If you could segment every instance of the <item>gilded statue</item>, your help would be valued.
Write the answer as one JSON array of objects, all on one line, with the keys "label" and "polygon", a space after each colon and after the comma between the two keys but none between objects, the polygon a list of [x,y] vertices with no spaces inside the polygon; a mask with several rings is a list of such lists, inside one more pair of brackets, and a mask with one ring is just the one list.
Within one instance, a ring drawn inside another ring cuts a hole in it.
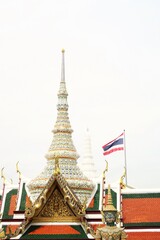
[{"label": "gilded statue", "polygon": [[124,230],[124,228],[118,227],[116,225],[117,213],[117,209],[113,206],[111,193],[110,188],[110,186],[108,186],[108,202],[104,207],[103,205],[102,215],[105,222],[106,226],[97,228],[96,231],[96,233],[95,240],[123,240],[127,239],[127,236]]}]

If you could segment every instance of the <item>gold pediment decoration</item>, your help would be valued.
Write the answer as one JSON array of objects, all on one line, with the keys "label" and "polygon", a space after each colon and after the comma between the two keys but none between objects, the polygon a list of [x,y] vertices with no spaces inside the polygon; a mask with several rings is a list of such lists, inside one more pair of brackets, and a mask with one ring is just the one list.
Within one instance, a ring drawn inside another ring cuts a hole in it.
[{"label": "gold pediment decoration", "polygon": [[47,221],[58,222],[56,221],[63,222],[64,220],[67,221],[73,221],[73,219],[76,220],[76,216],[75,215],[65,200],[62,194],[59,189],[60,188],[55,188],[53,192],[47,201],[44,206],[41,210],[36,218],[34,218],[34,221]]},{"label": "gold pediment decoration", "polygon": [[31,207],[26,208],[25,213],[26,218],[30,221],[48,221],[57,222],[57,221],[61,222],[68,221],[68,222],[73,221],[80,221],[80,218],[84,216],[85,214],[85,204],[82,204],[69,186],[67,182],[61,173],[56,174],[52,176],[43,191],[35,202],[35,203],[30,206]]},{"label": "gold pediment decoration", "polygon": [[56,189],[55,189],[53,193],[48,200],[44,207],[39,215],[41,217],[62,217],[71,216],[75,215],[73,213],[64,200],[63,196],[62,195],[58,188]]}]

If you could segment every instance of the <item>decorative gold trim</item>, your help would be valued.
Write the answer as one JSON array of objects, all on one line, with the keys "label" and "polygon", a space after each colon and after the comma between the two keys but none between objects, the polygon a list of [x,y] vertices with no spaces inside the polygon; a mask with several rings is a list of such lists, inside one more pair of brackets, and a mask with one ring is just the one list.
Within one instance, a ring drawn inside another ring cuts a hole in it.
[{"label": "decorative gold trim", "polygon": [[34,222],[81,222],[80,218],[79,218],[75,216],[70,216],[64,217],[65,216],[61,217],[36,217],[31,221]]},{"label": "decorative gold trim", "polygon": [[87,221],[84,217],[82,221],[82,225],[84,228],[86,233],[88,234],[89,233],[95,238],[96,237],[96,233],[92,227]]},{"label": "decorative gold trim", "polygon": [[32,206],[26,208],[25,213],[25,217],[30,219],[30,218],[34,217],[36,210],[37,208],[38,210],[41,206],[43,202],[44,204],[46,201],[46,195],[48,191],[48,189],[46,188],[41,195],[35,202]]}]

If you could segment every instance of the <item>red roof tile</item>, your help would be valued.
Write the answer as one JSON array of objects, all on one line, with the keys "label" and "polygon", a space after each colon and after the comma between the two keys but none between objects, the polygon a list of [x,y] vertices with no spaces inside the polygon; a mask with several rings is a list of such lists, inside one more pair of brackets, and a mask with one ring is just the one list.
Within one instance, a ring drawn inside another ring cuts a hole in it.
[{"label": "red roof tile", "polygon": [[127,240],[152,240],[150,239],[155,240],[160,240],[160,232],[129,232],[131,233],[127,233],[128,237]]},{"label": "red roof tile", "polygon": [[94,199],[93,197],[88,207],[91,208],[95,207],[94,206]]},{"label": "red roof tile", "polygon": [[152,222],[160,222],[160,198],[125,198],[127,199],[123,199],[122,203],[123,219],[124,223],[140,223],[145,222],[143,223]]},{"label": "red roof tile", "polygon": [[63,235],[66,234],[80,234],[80,233],[70,226],[68,225],[47,225],[49,226],[45,225],[47,226],[41,226],[38,228],[29,233],[29,235],[46,234],[44,235],[49,234],[51,235],[52,233],[53,235],[58,234],[58,235],[63,234]]},{"label": "red roof tile", "polygon": [[11,197],[10,204],[9,208],[8,215],[13,215],[16,208],[16,205],[17,195],[12,195]]},{"label": "red roof tile", "polygon": [[27,196],[29,195],[26,195],[25,204],[26,208],[27,207],[31,206],[31,202],[29,197]]}]

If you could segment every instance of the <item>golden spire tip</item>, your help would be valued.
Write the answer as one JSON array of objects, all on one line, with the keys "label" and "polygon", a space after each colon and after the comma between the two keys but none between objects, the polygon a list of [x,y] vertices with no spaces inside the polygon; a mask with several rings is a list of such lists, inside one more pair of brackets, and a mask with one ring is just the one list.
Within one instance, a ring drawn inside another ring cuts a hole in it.
[{"label": "golden spire tip", "polygon": [[66,52],[65,51],[65,49],[62,49],[62,53]]}]

